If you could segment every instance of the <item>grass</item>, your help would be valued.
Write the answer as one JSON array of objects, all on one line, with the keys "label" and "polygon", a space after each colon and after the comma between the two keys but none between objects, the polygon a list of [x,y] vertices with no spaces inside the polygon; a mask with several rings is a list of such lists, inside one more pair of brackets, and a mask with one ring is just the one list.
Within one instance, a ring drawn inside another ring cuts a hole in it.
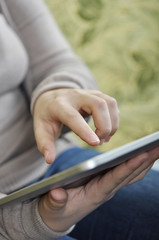
[{"label": "grass", "polygon": [[122,0],[115,1],[101,0],[53,0],[45,0],[61,29],[77,54],[82,57],[93,73],[102,91],[116,98],[119,105],[121,115],[120,126],[118,131],[109,143],[104,144],[100,149],[104,151],[116,147],[153,132],[159,130],[159,96],[158,92],[159,86],[159,69],[158,65],[159,59],[159,37],[158,33],[159,27],[159,0],[136,0],[132,1]]}]

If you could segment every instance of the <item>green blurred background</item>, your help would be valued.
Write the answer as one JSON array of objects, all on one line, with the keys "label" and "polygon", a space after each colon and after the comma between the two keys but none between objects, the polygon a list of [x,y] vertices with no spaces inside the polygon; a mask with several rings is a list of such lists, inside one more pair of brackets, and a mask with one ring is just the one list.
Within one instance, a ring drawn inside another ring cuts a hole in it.
[{"label": "green blurred background", "polygon": [[91,70],[97,80],[100,90],[117,99],[121,114],[120,127],[118,131],[109,143],[103,144],[99,150],[108,150],[150,133],[159,130],[159,65],[159,0],[67,0],[46,0],[46,1],[62,31],[72,46],[75,52],[84,60]]}]

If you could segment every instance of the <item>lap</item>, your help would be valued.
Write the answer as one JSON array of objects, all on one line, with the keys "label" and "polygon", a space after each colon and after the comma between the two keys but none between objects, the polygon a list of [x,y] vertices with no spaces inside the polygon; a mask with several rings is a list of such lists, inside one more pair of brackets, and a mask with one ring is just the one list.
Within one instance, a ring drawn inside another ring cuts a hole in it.
[{"label": "lap", "polygon": [[130,186],[128,186],[118,191],[114,197],[90,214],[77,224],[75,229],[71,234],[72,237],[77,237],[78,240],[96,240],[100,239],[105,240],[146,240],[151,240],[149,239],[158,240],[159,238],[159,229],[158,225],[159,221],[159,191],[158,187],[159,183],[159,173],[155,171],[151,170],[144,179]]}]

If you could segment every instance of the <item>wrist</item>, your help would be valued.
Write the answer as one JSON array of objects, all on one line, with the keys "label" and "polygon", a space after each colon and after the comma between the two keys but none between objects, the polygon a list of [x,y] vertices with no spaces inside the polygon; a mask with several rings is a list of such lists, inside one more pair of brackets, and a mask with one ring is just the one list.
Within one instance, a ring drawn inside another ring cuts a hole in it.
[{"label": "wrist", "polygon": [[54,189],[54,190],[43,196],[40,200],[38,204],[38,208],[39,214],[44,223],[51,229],[56,232],[65,232],[72,227],[73,224],[74,226],[74,216],[66,216],[66,206],[68,198],[67,192],[63,189]]},{"label": "wrist", "polygon": [[[52,222],[52,227],[51,224],[47,224],[42,217],[39,211],[39,204],[41,199],[36,199],[35,201],[36,203],[35,207],[34,218],[36,219],[35,224],[36,222],[36,228],[38,228],[40,232],[41,235],[42,233],[42,236],[49,236],[48,240],[49,239],[56,239],[61,237],[67,235],[74,229],[75,225],[72,226],[63,230],[62,229],[60,230],[56,230],[56,226],[54,229],[54,222]],[[56,224],[56,219],[55,222]]]}]

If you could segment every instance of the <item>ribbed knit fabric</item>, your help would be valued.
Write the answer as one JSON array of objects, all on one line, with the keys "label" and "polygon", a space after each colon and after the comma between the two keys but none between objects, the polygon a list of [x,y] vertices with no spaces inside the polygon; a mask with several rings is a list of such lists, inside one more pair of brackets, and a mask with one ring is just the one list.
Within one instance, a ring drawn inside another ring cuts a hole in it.
[{"label": "ribbed knit fabric", "polygon": [[[74,53],[58,28],[52,16],[42,0],[4,0],[0,0],[2,4],[0,16],[0,192],[4,193],[8,193],[22,187],[45,173],[48,167],[40,153],[38,152],[35,141],[33,131],[32,116],[29,108],[33,111],[34,105],[39,95],[48,90],[58,88],[85,88],[92,89],[97,88],[92,76],[87,68],[82,62]],[[22,231],[22,239],[29,239],[21,229],[16,225],[17,231],[14,236],[10,235],[9,230],[5,224],[9,223],[9,216],[12,211],[12,225],[16,224],[16,216],[21,216],[23,207],[10,206],[10,208],[5,208],[5,214],[0,216],[1,227],[0,228],[0,234],[9,237],[3,239],[19,239],[19,231]],[[67,136],[59,138],[56,143],[57,149],[57,155],[74,144]],[[24,206],[29,209],[25,213],[25,221],[31,221],[30,216],[28,213],[35,203],[34,201]],[[38,230],[40,235],[36,235],[34,231],[28,234],[33,235],[33,239],[43,240],[43,234],[37,225]],[[21,218],[21,224],[23,225],[24,218]],[[51,236],[49,231],[48,236]]]},{"label": "ribbed knit fabric", "polygon": [[[95,84],[91,75],[88,70],[78,57],[77,58],[62,35],[48,10],[41,0],[30,1],[18,0],[13,1],[6,0],[8,9],[17,31],[19,35],[12,30],[5,19],[5,13],[0,15],[0,87],[0,154],[0,191],[6,193],[12,191],[25,185],[44,173],[48,167],[43,158],[37,150],[34,138],[32,124],[32,117],[30,111],[30,101],[32,110],[38,96],[44,92],[51,89],[67,87],[68,88],[94,88]],[[71,143],[62,139],[62,150],[68,148],[67,144]],[[58,140],[58,151],[60,151],[60,140]]]}]

